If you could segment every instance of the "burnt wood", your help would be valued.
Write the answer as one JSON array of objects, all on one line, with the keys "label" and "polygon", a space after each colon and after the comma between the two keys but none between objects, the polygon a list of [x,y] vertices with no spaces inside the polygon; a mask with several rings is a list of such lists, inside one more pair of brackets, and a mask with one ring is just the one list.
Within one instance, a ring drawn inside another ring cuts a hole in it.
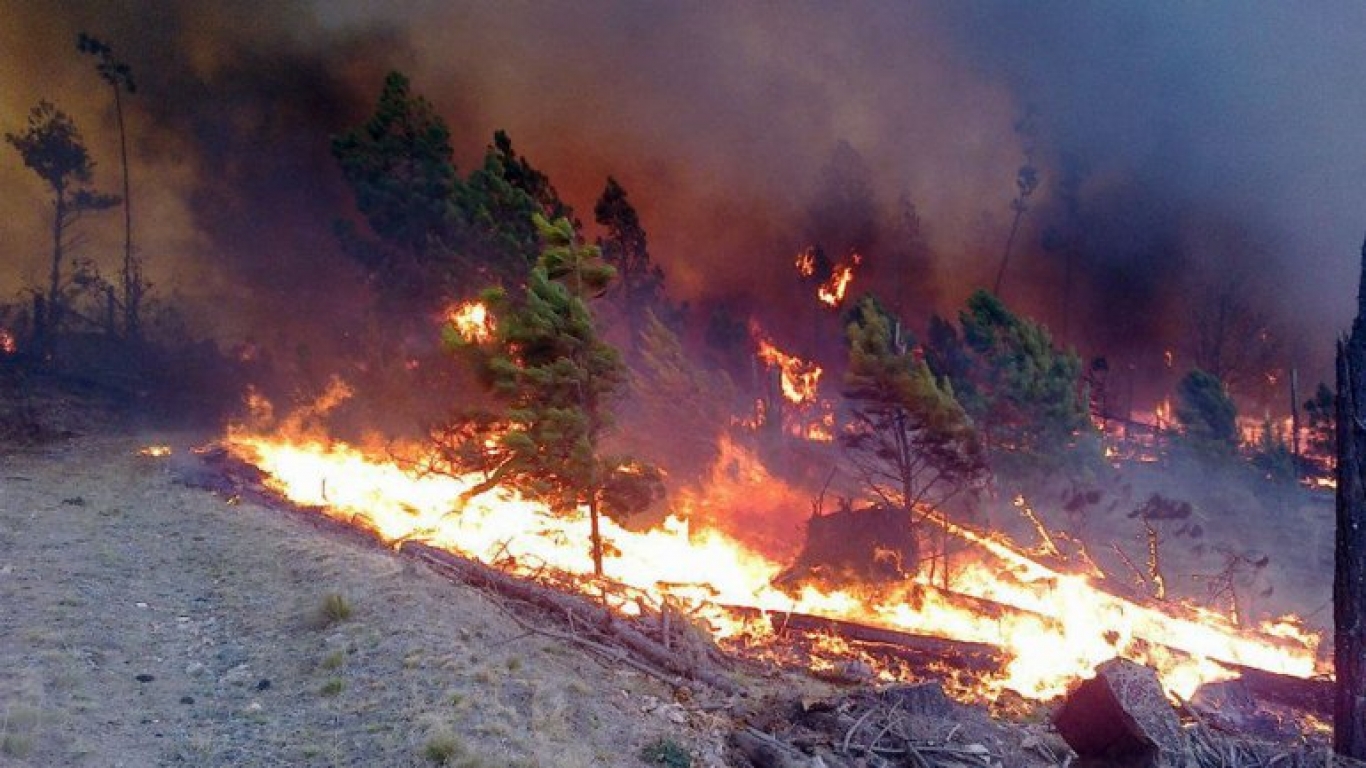
[{"label": "burnt wood", "polygon": [[1366,760],[1366,425],[1363,421],[1366,404],[1366,248],[1363,244],[1363,267],[1358,297],[1359,308],[1349,338],[1338,341],[1336,358],[1337,392],[1336,404],[1337,468],[1334,603],[1334,654],[1337,685],[1334,710],[1334,748],[1341,755]]}]

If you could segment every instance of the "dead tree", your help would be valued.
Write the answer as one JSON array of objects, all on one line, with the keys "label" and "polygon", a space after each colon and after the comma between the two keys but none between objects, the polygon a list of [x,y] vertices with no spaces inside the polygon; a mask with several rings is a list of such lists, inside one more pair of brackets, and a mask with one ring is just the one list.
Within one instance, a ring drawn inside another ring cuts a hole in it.
[{"label": "dead tree", "polygon": [[1366,330],[1366,247],[1364,243],[1362,280],[1359,289],[1359,310],[1349,337],[1338,341],[1336,359],[1337,387],[1337,470],[1334,605],[1334,653],[1337,685],[1334,712],[1334,748],[1341,755],[1366,760],[1366,420]]}]

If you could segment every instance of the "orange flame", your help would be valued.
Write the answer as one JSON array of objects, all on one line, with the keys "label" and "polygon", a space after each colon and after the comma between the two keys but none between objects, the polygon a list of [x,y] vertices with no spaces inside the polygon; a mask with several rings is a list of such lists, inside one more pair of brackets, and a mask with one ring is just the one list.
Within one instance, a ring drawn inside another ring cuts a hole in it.
[{"label": "orange flame", "polygon": [[9,329],[0,328],[0,353],[8,355],[12,355],[17,353],[18,349],[17,341],[13,333]]},{"label": "orange flame", "polygon": [[[1219,661],[1303,677],[1314,674],[1318,638],[1289,618],[1246,631],[1217,613],[1192,607],[1139,605],[1104,591],[1085,575],[1051,569],[1003,539],[966,528],[930,513],[930,521],[950,535],[972,544],[973,559],[955,564],[954,592],[1004,606],[993,613],[921,579],[887,587],[824,589],[806,584],[794,597],[771,586],[782,564],[722,528],[746,528],[753,524],[736,515],[774,493],[785,494],[776,505],[792,512],[801,501],[733,445],[723,451],[714,478],[727,478],[728,494],[697,497],[689,518],[673,515],[650,531],[627,530],[609,519],[601,520],[611,578],[658,600],[686,606],[723,641],[755,630],[721,605],[746,606],[766,611],[797,611],[922,634],[996,645],[1010,660],[1002,678],[990,681],[991,690],[1009,688],[1034,699],[1055,696],[1100,662],[1119,654],[1157,667],[1169,689],[1185,698],[1201,683],[1232,675]],[[419,540],[523,574],[546,569],[589,580],[588,514],[559,515],[507,488],[497,488],[462,502],[460,497],[482,477],[416,474],[404,467],[426,466],[418,449],[389,446],[369,452],[348,444],[288,431],[274,434],[237,428],[229,433],[228,444],[233,453],[263,469],[272,488],[298,504],[322,507],[327,514],[374,529],[386,542]],[[291,418],[293,429],[306,420]]]},{"label": "orange flame", "polygon": [[842,303],[846,295],[848,288],[854,277],[854,267],[860,264],[862,258],[859,254],[853,253],[850,263],[837,265],[828,280],[817,289],[817,297],[820,302],[831,308],[838,308]]},{"label": "orange flame", "polygon": [[492,340],[495,329],[494,319],[483,302],[471,301],[448,307],[445,313],[445,319],[466,343],[475,344],[483,344]]},{"label": "orange flame", "polygon": [[777,348],[755,327],[751,328],[758,347],[757,355],[770,368],[778,368],[780,372],[780,380],[783,397],[795,404],[813,403],[816,399],[819,383],[823,370],[820,366],[784,352]]},{"label": "orange flame", "polygon": [[815,272],[815,248],[809,247],[798,253],[794,261],[794,267],[801,278],[809,278],[813,276]]}]

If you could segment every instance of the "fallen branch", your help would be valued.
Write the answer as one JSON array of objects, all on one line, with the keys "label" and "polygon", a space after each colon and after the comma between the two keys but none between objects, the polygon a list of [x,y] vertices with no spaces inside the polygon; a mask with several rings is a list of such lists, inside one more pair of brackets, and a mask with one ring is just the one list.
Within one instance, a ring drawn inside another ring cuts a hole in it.
[{"label": "fallen branch", "polygon": [[946,663],[958,669],[979,672],[993,672],[1002,669],[1004,660],[998,647],[987,644],[926,636],[858,623],[800,613],[765,613],[753,608],[734,606],[726,606],[734,614],[751,620],[765,615],[776,634],[835,635],[847,640],[867,646],[870,652],[896,658],[922,666],[936,662]]},{"label": "fallen branch", "polygon": [[[498,594],[563,615],[572,623],[597,636],[591,639],[578,634],[562,633],[561,638],[583,644],[591,642],[597,650],[604,651],[615,658],[626,658],[626,651],[635,654],[649,665],[679,677],[695,680],[728,693],[738,693],[739,686],[719,671],[680,658],[678,654],[641,633],[603,607],[579,596],[566,593],[515,577],[487,565],[420,543],[410,542],[403,545],[399,551],[426,563],[446,575],[470,584],[484,587]],[[623,649],[620,656],[610,650],[615,647]]]}]

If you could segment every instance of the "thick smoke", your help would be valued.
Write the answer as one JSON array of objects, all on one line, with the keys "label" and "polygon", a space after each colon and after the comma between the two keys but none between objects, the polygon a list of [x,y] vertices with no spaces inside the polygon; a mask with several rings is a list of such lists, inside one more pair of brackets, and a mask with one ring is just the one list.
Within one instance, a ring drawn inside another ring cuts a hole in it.
[{"label": "thick smoke", "polygon": [[[330,232],[351,202],[328,153],[328,137],[365,118],[387,69],[403,69],[449,121],[463,171],[470,170],[496,128],[507,129],[520,151],[545,170],[584,219],[609,173],[620,179],[637,205],[674,294],[704,310],[725,301],[776,327],[816,311],[792,269],[792,256],[818,238],[835,258],[854,247],[870,251],[854,290],[879,289],[910,319],[953,313],[973,287],[991,286],[1011,224],[1016,171],[1029,158],[1041,173],[1003,284],[1005,297],[1083,350],[1141,374],[1161,368],[1164,349],[1183,356],[1194,307],[1215,287],[1237,283],[1265,307],[1277,335],[1305,343],[1285,358],[1309,380],[1323,378],[1331,340],[1348,316],[1366,192],[1366,102],[1354,35],[1366,12],[1350,3],[1312,13],[1273,4],[1080,6],[1072,3],[639,4],[411,3],[379,10],[367,3],[10,2],[0,36],[0,122],[15,131],[37,98],[50,98],[77,118],[99,162],[97,184],[114,189],[118,170],[107,89],[73,47],[78,30],[103,38],[131,65],[141,87],[130,103],[137,241],[160,290],[181,292],[210,331],[287,346],[345,344],[365,294]],[[12,292],[43,271],[43,191],[8,147],[0,147],[0,178],[12,211],[0,224],[6,250],[0,280]],[[113,222],[91,224],[89,254],[113,263],[119,235]],[[906,202],[920,215],[924,247],[906,247]],[[809,330],[779,327],[800,344]],[[1034,130],[1016,129],[1028,113]]]}]

